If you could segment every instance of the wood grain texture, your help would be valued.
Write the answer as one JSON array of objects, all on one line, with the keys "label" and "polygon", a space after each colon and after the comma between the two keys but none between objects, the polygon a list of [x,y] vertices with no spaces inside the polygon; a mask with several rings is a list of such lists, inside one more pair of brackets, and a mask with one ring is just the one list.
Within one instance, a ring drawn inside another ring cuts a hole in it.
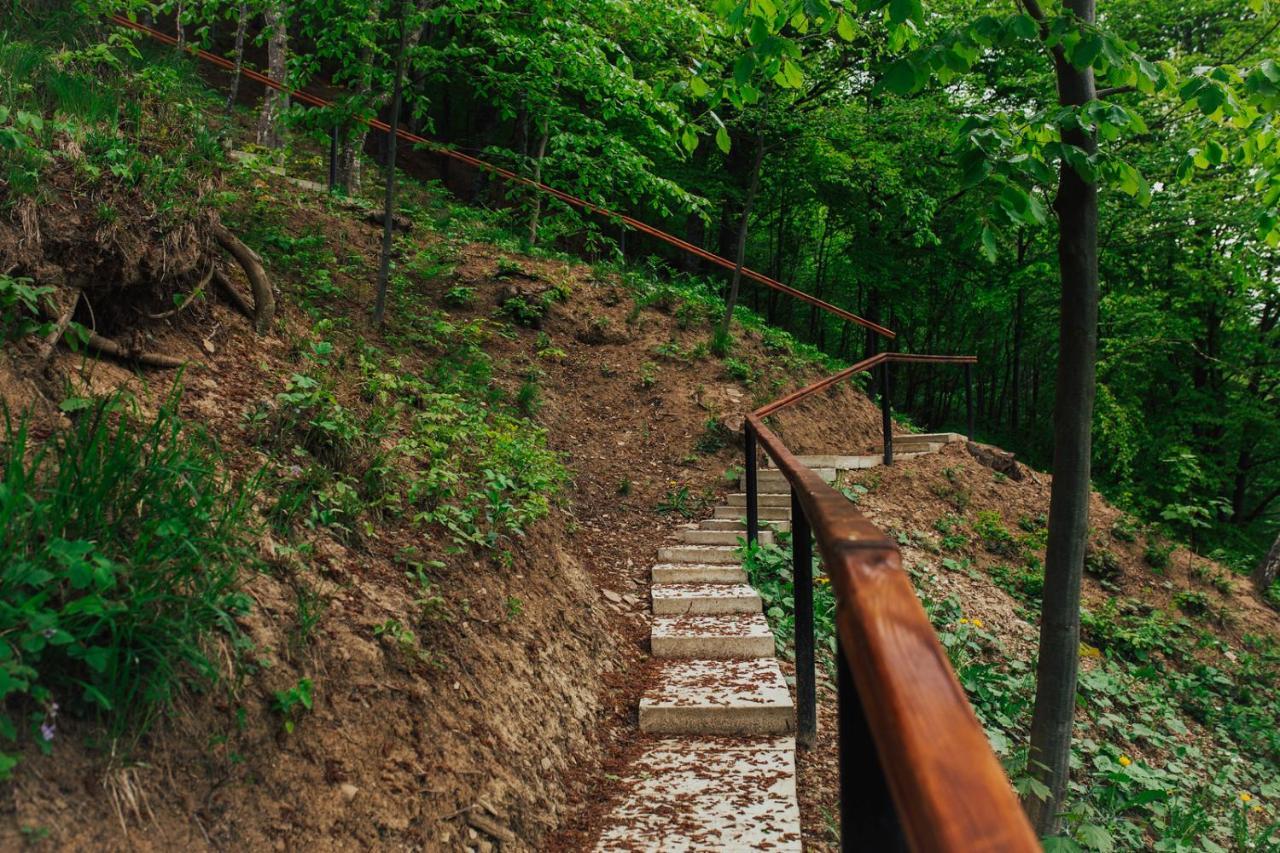
[{"label": "wood grain texture", "polygon": [[799,462],[754,413],[746,419],[758,442],[785,475],[811,523],[814,537],[835,591],[837,629],[909,846],[916,851],[1039,851],[1037,839],[902,567],[897,545],[857,511],[853,504]]}]

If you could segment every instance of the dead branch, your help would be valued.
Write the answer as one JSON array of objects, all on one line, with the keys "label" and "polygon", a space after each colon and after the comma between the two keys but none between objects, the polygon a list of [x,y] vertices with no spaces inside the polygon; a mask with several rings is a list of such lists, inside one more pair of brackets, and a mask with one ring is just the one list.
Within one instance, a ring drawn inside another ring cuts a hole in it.
[{"label": "dead branch", "polygon": [[43,371],[47,365],[55,348],[65,334],[81,296],[81,289],[75,289],[62,312],[53,321],[53,327],[49,333],[42,342],[36,356],[36,371]]},{"label": "dead branch", "polygon": [[162,320],[174,316],[187,308],[205,289],[213,276],[215,266],[211,262],[209,270],[193,290],[180,304],[169,310],[159,313],[145,315],[152,320]]},{"label": "dead branch", "polygon": [[253,318],[255,330],[261,335],[266,334],[274,317],[275,303],[272,286],[259,257],[246,245],[220,223],[214,223],[212,234],[219,244],[235,258],[244,271],[249,281],[254,300]]}]

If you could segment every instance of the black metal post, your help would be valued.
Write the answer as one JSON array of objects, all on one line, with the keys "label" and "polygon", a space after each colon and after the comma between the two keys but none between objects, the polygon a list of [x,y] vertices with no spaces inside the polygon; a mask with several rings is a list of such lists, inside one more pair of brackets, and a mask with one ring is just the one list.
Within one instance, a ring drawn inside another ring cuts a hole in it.
[{"label": "black metal post", "polygon": [[906,851],[907,847],[877,751],[845,657],[841,641],[837,638],[836,662],[837,674],[839,766],[840,779],[841,851]]},{"label": "black metal post", "polygon": [[791,491],[791,532],[793,555],[793,595],[795,611],[795,655],[797,710],[797,742],[801,747],[810,748],[816,739],[815,638],[813,620],[812,546],[810,526],[794,487]]},{"label": "black metal post", "polygon": [[974,437],[974,411],[972,393],[972,364],[965,362],[964,367],[966,413],[967,436],[971,441]]},{"label": "black metal post", "polygon": [[890,363],[886,361],[881,364],[881,385],[880,389],[882,416],[883,446],[883,462],[886,466],[892,464],[893,456],[891,409],[890,396]]},{"label": "black metal post", "polygon": [[335,190],[337,182],[337,159],[338,161],[339,132],[338,128],[335,124],[331,131],[329,158],[329,193]]},{"label": "black metal post", "polygon": [[748,424],[744,426],[745,466],[745,483],[747,518],[747,540],[750,545],[758,541],[758,498],[756,438],[753,428]]}]

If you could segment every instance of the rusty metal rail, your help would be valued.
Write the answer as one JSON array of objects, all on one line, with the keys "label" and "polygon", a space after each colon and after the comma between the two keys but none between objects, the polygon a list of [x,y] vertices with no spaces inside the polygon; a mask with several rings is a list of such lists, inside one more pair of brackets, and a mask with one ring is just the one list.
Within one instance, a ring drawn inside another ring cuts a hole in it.
[{"label": "rusty metal rail", "polygon": [[[791,487],[796,652],[798,738],[803,745],[812,744],[816,730],[811,534],[836,596],[837,668],[842,846],[844,850],[983,851],[1035,851],[1041,848],[905,572],[897,544],[859,513],[852,503],[799,461],[765,424],[763,418],[858,372],[879,366],[886,371],[881,397],[888,399],[887,369],[892,362],[958,363],[965,366],[967,380],[975,357],[881,353],[754,411],[745,420],[748,538],[754,543],[758,521],[757,446],[770,457]],[[885,405],[886,436],[890,417]]]},{"label": "rusty metal rail", "polygon": [[[713,253],[635,218],[609,209],[448,147],[398,127],[396,137],[435,153],[494,174],[509,182],[547,194],[571,206],[622,224],[722,268],[733,270],[738,266],[734,261]],[[744,266],[741,275],[762,285],[819,308],[844,320],[869,329],[887,339],[894,339],[897,335],[890,329],[783,283]],[[183,49],[197,58],[226,70],[235,71],[234,63],[224,58],[189,45],[180,45],[177,38],[120,15],[112,15],[109,20],[116,25],[142,33],[159,42]],[[319,108],[332,107],[331,101],[301,90],[292,89],[253,69],[242,67],[240,73],[260,84],[288,94],[297,101]],[[358,117],[359,122],[385,133],[391,132],[390,125],[376,118]]]}]

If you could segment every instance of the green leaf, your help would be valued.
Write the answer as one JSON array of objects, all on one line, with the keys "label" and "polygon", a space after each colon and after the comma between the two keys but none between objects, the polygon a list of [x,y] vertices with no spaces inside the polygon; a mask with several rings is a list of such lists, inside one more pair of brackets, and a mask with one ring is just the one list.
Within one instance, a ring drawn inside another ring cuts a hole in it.
[{"label": "green leaf", "polygon": [[93,403],[92,398],[73,396],[65,399],[59,404],[59,408],[62,412],[67,413],[82,411],[91,407]]},{"label": "green leaf", "polygon": [[918,73],[916,68],[909,59],[903,58],[897,60],[890,66],[880,84],[889,91],[901,95],[910,94],[916,90],[918,83]]},{"label": "green leaf", "polygon": [[981,241],[983,252],[989,262],[994,264],[998,258],[998,245],[995,233],[988,225],[984,225],[981,234]]},{"label": "green leaf", "polygon": [[731,144],[730,137],[725,127],[721,126],[716,130],[715,139],[717,146],[723,153],[727,154],[730,152]]},{"label": "green leaf", "polygon": [[690,89],[694,96],[701,98],[710,93],[710,87],[699,77],[693,77],[690,81]]},{"label": "green leaf", "polygon": [[1034,40],[1038,38],[1039,34],[1039,30],[1037,24],[1029,15],[1023,14],[1019,14],[1011,17],[1008,21],[1008,28],[1011,33],[1017,37],[1024,40]]},{"label": "green leaf", "polygon": [[681,142],[686,151],[692,153],[698,147],[698,136],[693,126],[687,125],[683,130],[681,136]]},{"label": "green leaf", "polygon": [[734,62],[733,75],[735,82],[741,86],[749,82],[755,67],[755,60],[753,56],[749,54],[743,54]]},{"label": "green leaf", "polygon": [[921,0],[890,0],[888,6],[890,23],[896,26],[912,20],[918,23],[923,23],[923,8]]},{"label": "green leaf", "polygon": [[1104,45],[1103,39],[1097,33],[1086,33],[1075,46],[1071,54],[1071,63],[1080,68],[1086,68],[1092,66],[1102,52]]},{"label": "green leaf", "polygon": [[841,12],[837,19],[837,32],[840,37],[846,41],[852,41],[855,37],[855,29],[852,21],[845,13]]},{"label": "green leaf", "polygon": [[1082,843],[1091,849],[1107,853],[1111,853],[1114,849],[1114,844],[1111,834],[1103,827],[1093,824],[1081,824],[1076,833]]}]

